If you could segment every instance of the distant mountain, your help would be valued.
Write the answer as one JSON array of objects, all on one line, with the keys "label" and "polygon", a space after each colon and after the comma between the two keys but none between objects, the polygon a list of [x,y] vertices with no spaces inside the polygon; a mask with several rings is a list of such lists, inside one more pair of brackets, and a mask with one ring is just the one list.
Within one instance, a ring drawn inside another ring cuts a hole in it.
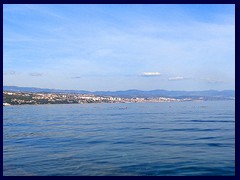
[{"label": "distant mountain", "polygon": [[198,97],[202,96],[207,97],[235,97],[235,90],[227,90],[219,91],[215,90],[197,91],[179,91],[157,90],[146,91],[136,90],[114,91],[95,91],[95,92],[80,90],[69,90],[51,89],[47,89],[31,87],[27,87],[9,86],[3,86],[3,90],[6,91],[28,92],[34,92],[55,93],[72,93],[87,94],[91,94],[105,96],[127,97],[145,97],[143,98],[152,97],[158,97],[162,96],[167,97]]}]

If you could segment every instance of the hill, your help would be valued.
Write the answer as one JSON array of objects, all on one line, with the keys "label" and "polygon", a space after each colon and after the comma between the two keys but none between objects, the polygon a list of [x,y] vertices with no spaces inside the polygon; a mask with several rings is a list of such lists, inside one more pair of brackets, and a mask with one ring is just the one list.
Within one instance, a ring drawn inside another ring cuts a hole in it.
[{"label": "hill", "polygon": [[25,92],[33,92],[50,93],[54,93],[85,94],[91,94],[103,96],[124,97],[128,98],[135,97],[141,97],[145,98],[152,97],[179,97],[177,98],[184,97],[201,97],[199,96],[208,97],[213,97],[226,98],[235,97],[235,91],[233,90],[227,90],[219,91],[215,90],[195,91],[171,91],[159,89],[155,90],[147,91],[138,90],[132,89],[134,90],[116,91],[94,91],[94,92],[82,90],[68,90],[56,89],[52,89],[29,87],[8,86],[3,86],[3,91]]}]

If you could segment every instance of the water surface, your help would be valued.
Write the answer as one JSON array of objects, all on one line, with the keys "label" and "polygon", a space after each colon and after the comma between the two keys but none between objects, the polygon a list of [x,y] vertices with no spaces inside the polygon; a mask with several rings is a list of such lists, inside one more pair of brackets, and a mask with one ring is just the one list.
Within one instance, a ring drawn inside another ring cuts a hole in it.
[{"label": "water surface", "polygon": [[206,102],[187,102],[153,103],[107,104],[36,105],[7,106],[3,108],[3,175],[57,175],[65,176],[70,175],[74,176],[89,175],[151,175],[168,176],[191,175],[235,175],[235,101],[210,101]]}]

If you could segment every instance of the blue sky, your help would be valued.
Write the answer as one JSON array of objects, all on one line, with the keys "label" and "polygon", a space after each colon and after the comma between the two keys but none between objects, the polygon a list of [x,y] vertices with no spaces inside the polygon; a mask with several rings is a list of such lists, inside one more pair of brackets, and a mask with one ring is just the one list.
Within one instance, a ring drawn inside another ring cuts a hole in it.
[{"label": "blue sky", "polygon": [[151,90],[156,89],[179,90],[205,90],[214,89],[218,90],[235,89],[235,5],[229,5],[50,5],[12,5],[4,4],[3,12],[3,85],[65,89],[78,89],[94,91],[101,90],[125,90],[130,89]]}]

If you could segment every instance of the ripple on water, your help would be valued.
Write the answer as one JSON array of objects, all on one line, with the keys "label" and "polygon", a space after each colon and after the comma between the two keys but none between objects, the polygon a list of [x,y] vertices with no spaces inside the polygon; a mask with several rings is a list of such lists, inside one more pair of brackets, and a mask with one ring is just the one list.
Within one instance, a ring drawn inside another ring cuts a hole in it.
[{"label": "ripple on water", "polygon": [[203,108],[197,108],[198,105],[193,102],[179,103],[155,103],[127,104],[128,108],[123,110],[126,104],[94,104],[31,106],[15,106],[3,109],[3,172],[4,176],[15,175],[24,175],[28,176],[39,175],[146,175],[154,176],[155,175],[235,175],[235,121],[234,102],[228,101],[218,101],[216,102],[202,102]]}]

